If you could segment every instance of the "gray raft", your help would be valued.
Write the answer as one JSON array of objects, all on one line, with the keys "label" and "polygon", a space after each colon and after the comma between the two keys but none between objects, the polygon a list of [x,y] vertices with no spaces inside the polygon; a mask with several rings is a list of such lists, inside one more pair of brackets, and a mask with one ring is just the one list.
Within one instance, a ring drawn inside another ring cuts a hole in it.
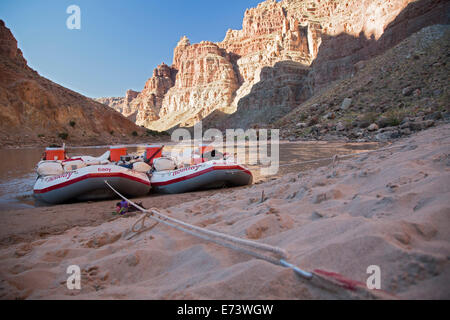
[{"label": "gray raft", "polygon": [[116,196],[114,192],[105,184],[105,180],[117,190],[122,193],[131,197],[142,196],[147,195],[151,187],[148,185],[120,177],[93,177],[88,179],[82,180],[72,184],[43,193],[34,193],[34,196],[37,200],[53,204],[58,204],[73,201],[80,201],[101,200],[115,198]]},{"label": "gray raft", "polygon": [[152,182],[152,189],[159,193],[172,194],[182,193],[195,191],[227,187],[233,187],[250,185],[253,179],[251,174],[239,169],[229,169],[225,170],[215,170],[204,173],[195,177],[180,181],[167,184],[163,184],[155,182]]}]

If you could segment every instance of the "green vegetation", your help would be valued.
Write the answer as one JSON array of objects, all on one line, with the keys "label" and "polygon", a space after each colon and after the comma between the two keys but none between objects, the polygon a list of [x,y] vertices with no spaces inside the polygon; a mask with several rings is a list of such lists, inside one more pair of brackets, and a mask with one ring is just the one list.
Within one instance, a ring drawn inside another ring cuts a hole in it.
[{"label": "green vegetation", "polygon": [[304,122],[308,117],[308,115],[304,113],[301,113],[299,117],[300,122]]},{"label": "green vegetation", "polygon": [[311,134],[312,130],[312,129],[313,128],[309,127],[307,128],[306,128],[301,131],[301,135],[304,136]]},{"label": "green vegetation", "polygon": [[376,112],[370,111],[372,112],[366,112],[361,119],[364,122],[369,123],[369,125],[376,122],[377,118],[378,118],[378,114]]},{"label": "green vegetation", "polygon": [[350,130],[353,126],[352,123],[353,125],[353,119],[350,117],[344,117],[342,120],[342,122],[346,130]]},{"label": "green vegetation", "polygon": [[170,136],[170,135],[167,131],[163,131],[161,132],[149,129],[146,129],[146,135],[149,136],[156,136],[154,137],[163,136]]},{"label": "green vegetation", "polygon": [[58,136],[60,138],[64,140],[65,140],[67,139],[69,134],[64,132],[65,133],[59,133]]},{"label": "green vegetation", "polygon": [[385,126],[398,126],[406,115],[406,114],[405,110],[393,109],[391,109],[384,113],[384,118],[385,116],[386,120],[384,123],[387,125]]}]

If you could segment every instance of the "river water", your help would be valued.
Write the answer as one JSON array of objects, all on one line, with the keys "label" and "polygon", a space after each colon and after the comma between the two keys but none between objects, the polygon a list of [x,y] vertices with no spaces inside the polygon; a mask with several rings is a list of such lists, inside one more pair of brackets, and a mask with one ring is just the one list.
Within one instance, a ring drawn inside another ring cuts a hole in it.
[{"label": "river water", "polygon": [[[32,194],[33,186],[37,177],[35,172],[36,164],[40,161],[44,148],[20,148],[16,149],[0,149],[0,156],[2,160],[2,165],[0,168],[0,210],[16,209],[33,207],[46,205],[35,201]],[[328,142],[281,142],[279,146],[280,154],[279,164],[281,165],[278,172],[274,177],[280,176],[289,172],[296,172],[326,164],[327,162],[321,162],[305,164],[295,164],[299,162],[323,158],[331,157],[337,154],[339,155],[374,150],[380,146],[376,143],[350,143]],[[68,156],[84,155],[99,156],[109,149],[105,146],[100,146],[96,147],[66,147]],[[254,181],[266,178],[259,175],[258,166],[250,165],[249,168],[254,174]],[[128,152],[143,152],[145,148],[134,145],[128,147]],[[175,148],[169,145],[163,150],[169,150]]]}]

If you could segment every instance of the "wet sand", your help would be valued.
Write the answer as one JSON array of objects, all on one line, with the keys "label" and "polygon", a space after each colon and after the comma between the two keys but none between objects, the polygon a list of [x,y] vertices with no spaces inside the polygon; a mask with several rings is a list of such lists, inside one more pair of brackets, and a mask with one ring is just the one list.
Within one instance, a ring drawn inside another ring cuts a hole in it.
[{"label": "wet sand", "polygon": [[[320,270],[341,275],[355,283],[366,283],[368,265],[378,265],[381,270],[381,289],[387,293],[386,298],[443,299],[450,298],[450,167],[450,125],[444,125],[417,134],[393,144],[397,149],[373,153],[302,171],[297,168],[275,179],[244,188],[167,196],[154,196],[140,199],[146,207],[156,207],[173,217],[206,228],[280,247],[289,252],[289,262],[309,271]],[[161,224],[128,240],[137,216],[115,217],[111,215],[116,200],[1,212],[2,222],[0,233],[0,298],[7,299],[333,299],[368,298],[344,287],[329,289],[312,281],[299,278],[291,270],[274,265],[193,237]],[[66,286],[66,268],[74,263],[82,269],[81,290],[69,291]]]}]

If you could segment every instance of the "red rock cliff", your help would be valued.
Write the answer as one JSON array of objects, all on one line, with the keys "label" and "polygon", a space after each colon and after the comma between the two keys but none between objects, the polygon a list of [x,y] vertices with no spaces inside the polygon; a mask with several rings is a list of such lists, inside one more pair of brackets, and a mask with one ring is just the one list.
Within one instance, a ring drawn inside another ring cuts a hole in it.
[{"label": "red rock cliff", "polygon": [[161,107],[162,107],[163,100],[168,90],[174,85],[175,81],[176,70],[163,63],[153,70],[153,76],[147,81],[143,90],[130,104],[131,109],[136,112],[136,123],[148,126],[148,123],[158,120]]},{"label": "red rock cliff", "polygon": [[120,138],[123,142],[128,138],[132,138],[133,130],[140,134],[143,130],[117,112],[101,104],[39,76],[37,72],[28,67],[20,49],[18,49],[16,40],[4,22],[0,20],[0,140],[3,145],[42,144],[63,142],[60,137],[61,134],[67,134],[67,141],[73,143],[108,143]]},{"label": "red rock cliff", "polygon": [[192,45],[185,36],[181,39],[174,51],[173,63],[166,76],[153,75],[137,99],[137,122],[153,129],[164,130],[177,125],[191,125],[216,111],[225,114],[236,113],[228,118],[227,125],[232,127],[271,122],[277,117],[297,106],[334,80],[352,73],[355,64],[359,61],[368,59],[384,51],[425,26],[437,23],[448,23],[449,2],[444,0],[372,0],[368,1],[352,0],[284,0],[280,2],[268,0],[254,8],[246,10],[241,30],[229,30],[221,43],[203,42]]}]

